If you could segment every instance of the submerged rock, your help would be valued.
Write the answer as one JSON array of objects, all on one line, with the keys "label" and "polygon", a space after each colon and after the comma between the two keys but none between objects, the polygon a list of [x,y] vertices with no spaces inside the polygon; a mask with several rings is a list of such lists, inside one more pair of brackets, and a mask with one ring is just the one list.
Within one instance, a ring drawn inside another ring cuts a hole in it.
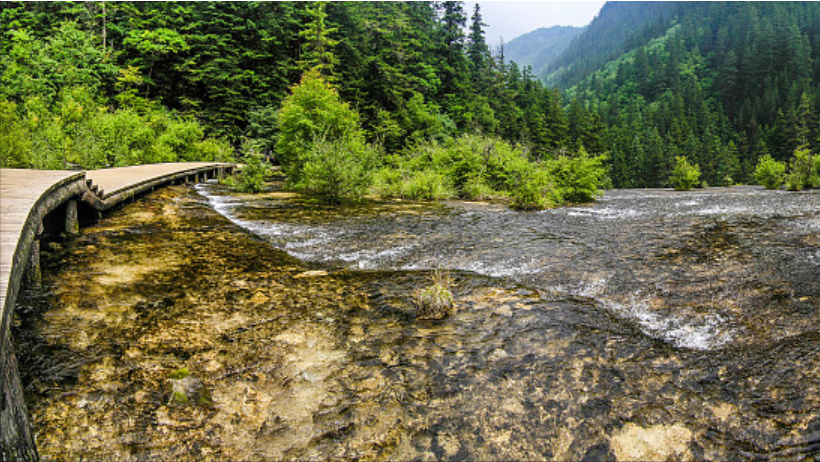
[{"label": "submerged rock", "polygon": [[171,405],[208,405],[211,401],[210,395],[203,382],[192,376],[188,375],[181,378],[173,378],[169,379],[172,385],[172,393],[168,403]]},{"label": "submerged rock", "polygon": [[618,461],[651,460],[663,461],[668,460],[692,460],[688,447],[693,435],[689,429],[679,424],[671,425],[657,425],[644,428],[632,423],[628,423],[611,438],[611,444]]}]

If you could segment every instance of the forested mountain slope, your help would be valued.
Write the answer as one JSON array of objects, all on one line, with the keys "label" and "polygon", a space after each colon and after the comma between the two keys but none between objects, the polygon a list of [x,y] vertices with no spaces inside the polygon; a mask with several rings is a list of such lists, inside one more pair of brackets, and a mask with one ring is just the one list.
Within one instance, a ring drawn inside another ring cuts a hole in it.
[{"label": "forested mountain slope", "polygon": [[659,2],[655,1],[641,2],[616,2],[606,2],[598,14],[578,37],[574,39],[562,53],[537,75],[549,84],[564,88],[571,86],[598,69],[607,62],[618,57],[636,44],[644,42],[663,33],[668,26],[670,19],[686,2]]},{"label": "forested mountain slope", "polygon": [[[716,185],[753,181],[752,173],[758,160],[767,153],[779,161],[788,161],[797,148],[802,147],[817,153],[820,134],[817,116],[820,112],[820,2],[696,2],[680,4],[664,9],[663,14],[643,27],[633,28],[629,15],[611,15],[618,9],[607,5],[598,17],[565,53],[561,62],[570,62],[569,67],[556,72],[565,76],[584,74],[580,71],[588,63],[596,69],[565,92],[566,99],[597,113],[608,128],[603,144],[610,153],[615,186],[665,186],[676,156],[686,156],[699,166],[707,184]],[[621,28],[632,31],[621,54],[600,63],[614,53],[611,38],[601,32],[597,40],[595,22],[608,24],[608,30]],[[578,48],[582,39],[587,50],[601,50],[582,60],[567,61]]]},{"label": "forested mountain slope", "polygon": [[540,28],[522,35],[504,45],[504,52],[508,60],[518,63],[522,67],[530,66],[535,75],[542,75],[547,68],[569,45],[571,41],[583,31],[584,27],[562,26],[554,26],[547,28]]}]

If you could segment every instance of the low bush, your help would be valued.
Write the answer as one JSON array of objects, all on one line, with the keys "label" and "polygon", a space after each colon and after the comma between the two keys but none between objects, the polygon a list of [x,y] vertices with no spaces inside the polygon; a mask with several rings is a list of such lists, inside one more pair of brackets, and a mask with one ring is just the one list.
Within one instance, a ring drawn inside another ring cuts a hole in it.
[{"label": "low bush", "polygon": [[768,153],[760,158],[756,167],[754,174],[756,181],[767,189],[771,190],[780,188],[784,182],[786,167],[784,163],[774,160]]},{"label": "low bush", "polygon": [[431,169],[421,170],[422,171],[410,172],[405,176],[400,189],[401,193],[400,197],[409,199],[420,200],[441,200],[453,198],[455,194],[447,176]]},{"label": "low bush", "polygon": [[526,210],[541,209],[567,202],[586,202],[594,200],[600,193],[599,189],[607,180],[603,156],[591,156],[582,149],[574,156],[563,155],[541,163],[530,162],[524,149],[497,138],[475,135],[464,135],[456,139],[449,139],[442,142],[433,141],[415,144],[404,157],[391,158],[377,175],[373,192],[382,196],[432,200],[455,197],[471,200],[484,200],[511,196],[513,207]]},{"label": "low bush", "polygon": [[676,190],[683,191],[689,190],[698,185],[701,173],[698,166],[690,164],[686,158],[682,156],[678,156],[676,159],[676,164],[669,179],[671,184]]},{"label": "low bush", "polygon": [[301,176],[294,186],[298,189],[321,196],[327,202],[337,204],[343,200],[358,200],[367,192],[373,183],[373,173],[376,167],[378,156],[375,148],[364,143],[362,139],[355,137],[333,141],[317,140],[300,156]]},{"label": "low bush", "polygon": [[808,187],[816,187],[820,186],[820,172],[818,172],[816,164],[820,164],[816,159],[820,156],[813,156],[808,147],[803,146],[796,149],[790,161],[790,171],[786,178],[786,186],[789,191],[798,191]]},{"label": "low bush", "polygon": [[557,189],[555,195],[559,202],[581,203],[594,201],[600,193],[599,187],[606,181],[606,170],[603,164],[605,158],[603,155],[591,156],[582,147],[576,156],[561,155],[547,162],[547,169]]}]

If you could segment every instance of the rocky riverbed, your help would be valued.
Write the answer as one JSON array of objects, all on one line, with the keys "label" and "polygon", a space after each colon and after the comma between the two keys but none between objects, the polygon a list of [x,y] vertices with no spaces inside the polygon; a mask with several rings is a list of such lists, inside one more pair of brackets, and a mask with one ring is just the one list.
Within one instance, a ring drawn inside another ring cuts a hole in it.
[{"label": "rocky riverbed", "polygon": [[[820,193],[767,192],[757,188],[712,189],[683,194],[664,190],[610,192],[595,205],[521,214],[493,204],[373,202],[333,209],[285,192],[243,197],[213,185],[167,188],[117,211],[67,244],[51,247],[42,288],[28,290],[20,299],[15,333],[35,432],[43,460],[443,460],[711,460],[772,458],[800,460],[818,455],[820,440]],[[412,292],[428,284],[434,268],[450,268],[457,311],[445,320],[417,320]]]}]

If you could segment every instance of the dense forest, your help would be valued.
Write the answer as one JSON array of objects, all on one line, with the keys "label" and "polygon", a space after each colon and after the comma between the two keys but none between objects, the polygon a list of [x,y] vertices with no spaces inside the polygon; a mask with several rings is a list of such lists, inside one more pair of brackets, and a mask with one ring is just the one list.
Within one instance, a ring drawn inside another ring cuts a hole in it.
[{"label": "dense forest", "polygon": [[[755,175],[760,159],[794,164],[794,154],[802,152],[809,169],[802,186],[812,185],[812,155],[820,142],[820,3],[608,3],[594,20],[551,65],[545,84],[529,69],[507,59],[503,47],[491,51],[485,39],[480,7],[468,13],[461,2],[1,2],[0,7],[0,146],[0,167],[89,168],[175,160],[235,158],[263,170],[266,162],[282,163],[293,187],[329,194],[333,201],[373,190],[383,195],[418,198],[511,196],[523,209],[592,198],[600,187],[672,186],[678,158],[701,173],[697,184],[718,185],[760,181]],[[348,182],[350,188],[329,192],[326,186]]]}]

